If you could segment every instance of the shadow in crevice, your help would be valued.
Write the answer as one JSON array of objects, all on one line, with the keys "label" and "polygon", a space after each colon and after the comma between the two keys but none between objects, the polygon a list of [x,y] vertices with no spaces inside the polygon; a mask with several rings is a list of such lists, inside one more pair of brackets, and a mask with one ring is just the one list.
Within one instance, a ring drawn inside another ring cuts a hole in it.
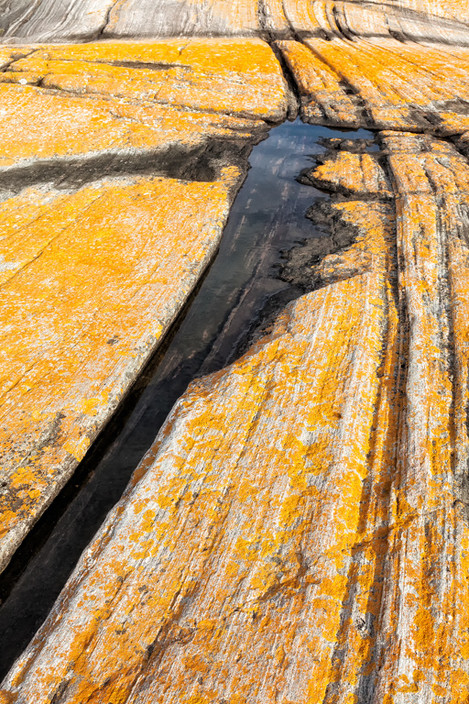
[{"label": "shadow in crevice", "polygon": [[[105,178],[143,176],[160,177],[203,182],[212,182],[218,177],[221,164],[244,162],[253,142],[241,137],[239,139],[223,140],[212,140],[208,146],[205,140],[196,146],[188,148],[179,144],[167,146],[163,149],[148,150],[130,153],[123,150],[92,155],[85,157],[64,157],[47,160],[37,160],[0,171],[0,189],[9,194],[18,192],[33,185],[47,184],[59,189],[72,191]],[[263,133],[259,132],[258,138],[262,139]]]}]

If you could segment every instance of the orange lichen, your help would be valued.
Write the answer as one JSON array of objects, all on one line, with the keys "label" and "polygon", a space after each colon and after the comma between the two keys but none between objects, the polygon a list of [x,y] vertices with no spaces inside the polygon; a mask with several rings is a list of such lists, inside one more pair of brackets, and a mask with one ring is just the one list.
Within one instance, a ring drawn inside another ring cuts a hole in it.
[{"label": "orange lichen", "polygon": [[[214,702],[236,696],[240,702],[269,701],[278,690],[286,701],[353,702],[366,681],[380,701],[399,702],[412,695],[434,703],[462,704],[467,693],[468,620],[464,610],[469,539],[454,468],[467,462],[467,433],[463,411],[467,396],[467,254],[453,214],[468,197],[469,169],[461,155],[448,143],[407,133],[381,134],[388,176],[363,154],[335,153],[313,172],[317,182],[344,194],[331,206],[344,223],[353,224],[358,233],[353,244],[316,265],[327,286],[298,299],[278,318],[271,332],[231,367],[193,383],[176,408],[144,467],[80,564],[60,603],[60,621],[49,620],[9,678],[6,691],[21,693],[22,699],[56,691],[67,671],[70,682],[65,699],[71,703],[104,696],[107,701],[127,701],[130,691],[154,700]],[[451,320],[445,303],[450,294],[455,305]],[[52,655],[49,644],[60,638],[61,650]],[[361,202],[355,194],[369,186],[368,198]],[[454,348],[455,373],[450,368],[449,346]],[[395,186],[395,203],[390,202],[390,182]],[[441,190],[437,206],[434,184]]]},{"label": "orange lichen", "polygon": [[[115,513],[116,531],[110,544],[104,536],[90,550],[102,554],[96,566],[68,587],[71,600],[82,605],[71,610],[65,641],[53,668],[42,668],[40,650],[26,668],[34,672],[35,692],[52,691],[60,684],[61,660],[74,668],[73,684],[67,691],[67,700],[79,703],[104,691],[107,702],[127,695],[140,682],[153,700],[191,701],[196,697],[208,702],[236,694],[240,701],[270,698],[272,676],[291,701],[298,700],[298,686],[313,701],[326,692],[344,599],[351,588],[348,574],[361,526],[361,504],[373,432],[374,408],[380,393],[380,375],[389,301],[386,280],[391,254],[392,214],[387,205],[377,203],[372,218],[367,204],[357,201],[337,206],[345,218],[359,222],[364,236],[349,250],[370,248],[374,264],[370,271],[331,283],[328,287],[299,299],[278,321],[270,334],[230,368],[192,384],[158,442],[155,459]],[[360,663],[368,662],[371,645],[366,638],[358,648]],[[18,672],[11,685],[20,677],[23,690],[30,675]],[[145,586],[144,598],[134,599],[141,586]],[[258,663],[263,662],[264,677],[259,680]],[[357,298],[366,302],[363,309],[354,305]],[[63,624],[68,606],[62,605]],[[72,621],[84,617],[79,628]],[[112,638],[112,652],[104,645]],[[271,651],[283,656],[270,658]]]},{"label": "orange lichen", "polygon": [[39,49],[25,58],[12,62],[7,74],[3,74],[3,80],[39,83],[44,88],[51,88],[77,95],[98,95],[136,102],[166,104],[187,108],[278,120],[283,118],[287,106],[286,85],[273,51],[259,39],[226,40],[222,39],[186,40],[181,47],[180,38],[146,44],[101,43],[70,47],[66,46]]},{"label": "orange lichen", "polygon": [[[321,288],[301,296],[276,318],[271,331],[230,367],[193,383],[182,397],[122,499],[84,555],[49,619],[6,679],[0,701],[124,704],[130,702],[265,704],[357,704],[367,697],[384,704],[467,704],[469,693],[469,537],[467,509],[469,342],[467,213],[469,200],[467,49],[440,44],[466,37],[464,25],[432,21],[428,11],[456,18],[454,0],[410,0],[372,6],[349,2],[288,0],[262,4],[263,18],[297,85],[303,118],[312,122],[379,129],[379,152],[348,151],[345,143],[329,153],[310,175],[311,182],[337,194],[330,213],[355,235],[353,243],[311,265],[309,275]],[[70,472],[125,389],[118,374],[135,357],[135,371],[161,337],[214,251],[239,172],[234,168],[207,182],[192,183],[163,177],[116,177],[66,193],[48,186],[26,189],[0,203],[0,226],[5,228],[5,251],[0,266],[3,287],[12,294],[3,311],[10,326],[2,379],[6,400],[2,418],[13,430],[3,443],[12,465],[6,468],[15,502],[4,505],[4,534],[41,511],[41,493]],[[211,138],[251,134],[265,120],[283,120],[291,99],[274,53],[261,40],[178,39],[163,41],[24,48],[17,56],[5,49],[0,91],[6,106],[17,106],[18,120],[32,120],[31,132],[22,140],[12,114],[0,115],[5,142],[2,168],[27,167],[31,159],[106,154],[124,145],[140,154],[178,143],[194,150]],[[257,22],[252,3],[213,4],[214,18],[249,26]],[[111,14],[111,27],[119,27],[130,5],[119,1]],[[14,434],[32,442],[27,462]],[[424,40],[427,46],[398,41],[399,33]],[[123,361],[118,361],[109,340],[118,339]],[[89,312],[89,298],[100,300],[100,309]],[[187,258],[198,271],[191,279]],[[58,320],[65,322],[58,342]]]},{"label": "orange lichen", "polygon": [[[51,491],[62,484],[71,466],[70,455],[76,461],[82,459],[95,433],[126,388],[120,377],[134,376],[174,318],[218,245],[222,224],[228,212],[229,195],[234,179],[240,177],[235,169],[227,169],[219,182],[189,183],[169,179],[137,177],[104,181],[66,196],[59,192],[39,192],[39,203],[34,189],[2,203],[3,219],[5,261],[10,262],[3,281],[2,317],[7,324],[2,344],[2,384],[5,396],[2,411],[3,478],[11,487],[2,500],[2,532],[11,534],[11,539],[4,538],[4,555],[10,542],[34,520]],[[18,504],[17,486],[27,488]],[[11,225],[11,213],[15,213],[20,208],[13,231]],[[90,308],[90,301],[99,301],[99,308]],[[173,205],[176,199],[180,207],[175,211]],[[9,507],[17,506],[13,516]],[[132,230],[126,225],[131,217]]]},{"label": "orange lichen", "polygon": [[[266,129],[262,117],[278,121],[286,115],[288,96],[281,68],[271,49],[260,39],[206,40],[141,43],[103,43],[69,46],[4,49],[5,71],[0,75],[2,106],[0,122],[4,147],[0,168],[15,187],[0,204],[0,225],[3,247],[0,259],[1,313],[5,329],[0,380],[3,395],[1,443],[5,481],[0,518],[3,541],[0,563],[3,568],[19,542],[69,476],[175,318],[216,251],[230,203],[243,176],[233,143],[246,150]],[[198,179],[197,163],[211,139],[229,138],[224,165],[216,160],[202,168],[202,181],[178,180],[178,173]],[[156,93],[163,88],[181,95],[157,100]],[[37,184],[17,190],[20,180]],[[155,171],[148,179],[134,174]],[[172,167],[170,149],[178,150]]]}]

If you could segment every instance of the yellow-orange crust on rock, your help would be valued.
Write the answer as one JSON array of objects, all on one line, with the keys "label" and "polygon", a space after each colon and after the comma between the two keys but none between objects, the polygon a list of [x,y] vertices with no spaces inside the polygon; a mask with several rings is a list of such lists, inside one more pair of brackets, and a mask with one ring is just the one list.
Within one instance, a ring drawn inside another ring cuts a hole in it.
[{"label": "yellow-orange crust on rock", "polygon": [[[170,326],[216,252],[231,201],[244,176],[248,149],[266,132],[264,118],[274,122],[285,118],[289,99],[280,66],[271,49],[259,39],[237,41],[211,40],[123,44],[113,43],[3,51],[8,67],[0,76],[0,124],[3,148],[0,158],[0,177],[5,198],[0,204],[0,318],[2,322],[1,425],[0,568],[4,567],[31,526],[65,483]],[[198,166],[211,139],[218,140],[220,156]],[[155,94],[164,86],[177,93],[186,88],[183,97],[158,100]],[[181,82],[181,71],[191,78]]]},{"label": "yellow-orange crust on rock", "polygon": [[[347,582],[347,572],[359,526],[361,485],[365,475],[377,397],[387,299],[385,278],[389,212],[377,207],[372,231],[377,259],[375,270],[337,283],[302,298],[278,319],[271,334],[231,368],[193,384],[177,406],[127,495],[81,563],[51,621],[11,677],[11,691],[45,699],[52,696],[65,677],[70,681],[65,701],[121,701],[214,702],[224,697],[239,702],[269,701],[278,687],[290,701],[314,701],[325,689]],[[59,627],[61,648],[53,655],[42,648]],[[334,440],[342,435],[355,439],[349,446]],[[369,217],[368,210],[357,203],[356,213]],[[361,310],[353,304],[357,297],[367,303]]]},{"label": "yellow-orange crust on rock", "polygon": [[[0,268],[4,331],[1,409],[6,490],[3,508],[3,564],[74,468],[184,303],[216,249],[232,198],[246,170],[243,156],[265,127],[297,112],[310,123],[376,130],[374,150],[339,139],[303,179],[332,193],[330,219],[354,234],[352,242],[304,268],[317,288],[299,297],[277,316],[270,331],[229,367],[193,383],[179,400],[127,490],[83,556],[44,625],[2,683],[0,704],[465,704],[469,699],[469,531],[467,486],[469,370],[469,37],[467,8],[452,0],[404,0],[382,3],[317,0],[213,1],[176,0],[165,19],[161,3],[125,0],[95,7],[109,10],[100,35],[141,36],[151,31],[200,34],[213,18],[213,34],[227,30],[225,38],[176,37],[140,42],[94,41],[84,45],[27,46],[50,0],[40,0],[9,35],[23,45],[0,50],[0,126],[2,130],[0,227],[4,245]],[[198,160],[213,142],[231,144],[224,161],[206,164],[205,180],[196,181]],[[66,169],[93,165],[108,171],[77,186]],[[187,158],[187,173],[166,158],[179,149]],[[260,32],[268,41],[231,35]],[[160,165],[139,174],[146,158]],[[149,7],[148,28],[140,22]]]},{"label": "yellow-orange crust on rock", "polygon": [[[356,241],[345,251],[325,257],[320,266],[324,287],[298,299],[277,318],[271,332],[231,367],[193,383],[177,405],[125,495],[83,557],[49,619],[4,683],[4,696],[20,697],[22,702],[49,701],[59,691],[64,702],[103,701],[215,703],[222,699],[244,703],[274,701],[277,692],[289,702],[350,702],[366,684],[386,704],[414,702],[465,704],[468,690],[468,531],[464,505],[464,479],[468,447],[465,413],[467,401],[467,244],[453,212],[469,201],[469,168],[465,159],[448,142],[409,133],[390,132],[381,134],[381,160],[385,156],[388,189],[393,183],[396,201],[382,200],[375,187],[382,174],[366,179],[358,172],[365,160],[337,152],[316,169],[314,179],[330,188],[335,176],[343,194],[332,206],[341,219],[357,228]],[[371,186],[366,201],[356,197],[352,175]]]},{"label": "yellow-orange crust on rock", "polygon": [[170,325],[216,251],[230,202],[230,190],[240,176],[236,169],[227,170],[219,181],[208,183],[187,183],[172,179],[137,177],[94,183],[72,195],[32,188],[0,205],[0,230],[4,230],[0,312],[3,321],[1,379],[3,401],[1,413],[2,479],[3,487],[0,518],[1,552],[3,563],[81,460],[97,433]]}]

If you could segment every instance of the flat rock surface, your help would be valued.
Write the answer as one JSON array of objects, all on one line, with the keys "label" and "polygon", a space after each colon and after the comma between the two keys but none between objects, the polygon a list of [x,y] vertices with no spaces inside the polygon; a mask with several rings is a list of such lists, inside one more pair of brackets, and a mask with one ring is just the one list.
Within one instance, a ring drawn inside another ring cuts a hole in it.
[{"label": "flat rock surface", "polygon": [[376,192],[383,173],[376,169],[365,200],[346,187],[346,173],[359,177],[363,158],[333,144],[332,160],[317,168],[313,178],[330,188],[335,167],[342,194],[331,206],[344,224],[354,227],[354,243],[314,265],[323,287],[303,296],[278,316],[271,331],[231,367],[193,383],[178,403],[127,492],[85,554],[43,628],[4,683],[4,701],[96,701],[169,702],[273,702],[279,691],[285,701],[346,701],[368,690],[371,702],[463,702],[469,686],[466,670],[468,533],[465,511],[464,476],[469,446],[464,414],[467,401],[467,243],[456,213],[469,205],[469,168],[465,159],[445,140],[390,131],[380,135],[381,159],[395,188],[393,202]]},{"label": "flat rock surface", "polygon": [[[0,220],[6,243],[0,269],[3,278],[5,346],[3,418],[6,455],[3,563],[76,465],[183,304],[216,249],[229,206],[245,172],[247,152],[266,127],[298,112],[307,123],[375,130],[375,140],[329,140],[326,153],[298,178],[331,194],[329,205],[312,202],[306,216],[328,228],[333,247],[314,253],[310,242],[291,252],[283,274],[306,292],[274,317],[271,328],[230,366],[194,382],[179,400],[124,494],[83,556],[45,623],[2,683],[0,704],[170,703],[197,704],[467,704],[469,689],[469,534],[467,508],[469,298],[469,219],[468,14],[452,0],[384,4],[297,0],[249,2],[70,2],[67,10],[44,0],[31,7],[3,3],[6,44],[1,51],[0,93],[6,106],[0,117],[6,146],[0,164]],[[102,37],[226,34],[225,39],[176,37],[152,42],[102,41]],[[47,39],[70,41],[76,36],[101,39],[88,44],[36,45]],[[29,130],[22,139],[19,122],[26,114]],[[265,40],[235,36],[260,33]]]},{"label": "flat rock surface", "polygon": [[[3,568],[28,530],[64,484],[168,330],[216,252],[232,200],[247,170],[246,156],[252,144],[265,134],[265,119],[280,120],[287,114],[286,85],[274,54],[266,44],[257,39],[231,44],[214,41],[143,45],[92,45],[23,51],[11,61],[0,85],[3,155],[0,165],[0,230],[3,244],[0,263],[2,339],[1,416],[2,480],[0,506],[0,563]],[[166,95],[159,102],[153,98],[165,85]],[[184,81],[180,72],[190,73],[190,81]]]}]

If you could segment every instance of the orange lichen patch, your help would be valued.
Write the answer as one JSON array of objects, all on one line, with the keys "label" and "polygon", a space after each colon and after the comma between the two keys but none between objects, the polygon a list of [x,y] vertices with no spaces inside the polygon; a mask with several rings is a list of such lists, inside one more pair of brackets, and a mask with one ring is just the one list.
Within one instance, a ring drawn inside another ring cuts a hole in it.
[{"label": "orange lichen patch", "polygon": [[[396,260],[390,259],[388,318],[386,353],[380,372],[382,382],[377,406],[368,477],[362,497],[362,511],[349,574],[350,587],[336,640],[337,657],[332,661],[333,669],[323,677],[329,682],[325,701],[344,702],[366,688],[377,700],[405,704],[411,694],[420,702],[461,704],[467,700],[469,651],[467,610],[469,542],[464,487],[468,453],[467,416],[468,283],[469,278],[465,212],[469,204],[469,165],[450,143],[423,136],[391,132],[381,135],[396,193]],[[361,162],[348,157],[327,159],[315,172],[335,189],[342,180],[341,162],[350,170]],[[372,252],[370,239],[360,237],[345,253],[325,258],[319,266],[325,268],[335,256],[339,274],[341,258],[346,260],[359,251]],[[334,205],[355,219],[358,212],[352,200]],[[316,690],[314,701],[323,701]]]},{"label": "orange lichen patch", "polygon": [[412,691],[419,692],[420,701],[428,701],[436,704],[440,701],[461,704],[467,700],[468,620],[466,605],[468,596],[468,538],[467,519],[459,508],[448,507],[420,517],[406,528],[394,534],[386,562],[381,616],[378,625],[384,646],[375,651],[380,676],[376,678],[376,696],[381,698],[393,694],[392,702],[406,702],[406,694]]},{"label": "orange lichen patch", "polygon": [[403,41],[430,42],[442,45],[466,45],[468,36],[467,26],[468,10],[456,0],[397,0],[387,3],[370,3],[353,0],[313,0],[283,0],[284,10],[294,31],[299,35],[318,35],[318,29],[328,37],[364,38],[381,41],[385,38],[398,37]]},{"label": "orange lichen patch", "polygon": [[441,46],[437,49],[416,44],[410,46],[394,40],[386,40],[372,45],[360,44],[366,56],[371,52],[383,67],[387,64],[388,70],[396,74],[400,85],[407,79],[410,84],[411,93],[403,96],[409,99],[417,88],[417,96],[421,89],[434,99],[447,97],[452,94],[460,99],[468,96],[468,72],[467,63],[468,55],[457,52],[456,47],[448,48]]},{"label": "orange lichen patch", "polygon": [[45,88],[52,88],[79,94],[95,94],[136,101],[168,104],[188,108],[236,114],[279,121],[285,117],[287,107],[286,86],[278,61],[269,46],[258,39],[228,40],[219,39],[187,40],[174,39],[166,42],[124,44],[120,43],[90,44],[83,47],[54,47],[37,50],[33,55],[13,63],[5,80],[37,80]]},{"label": "orange lichen patch", "polygon": [[[127,493],[79,565],[52,617],[4,684],[5,692],[20,694],[24,701],[53,696],[66,677],[69,683],[62,700],[77,703],[99,697],[107,701],[144,700],[174,702],[217,702],[222,698],[246,703],[273,701],[274,691],[290,702],[322,701],[332,681],[337,638],[343,623],[343,605],[358,588],[363,592],[360,609],[367,620],[378,613],[379,593],[374,604],[364,596],[382,564],[382,538],[364,524],[363,501],[370,505],[368,481],[371,456],[386,476],[389,456],[378,448],[375,408],[391,401],[397,345],[395,307],[388,280],[392,261],[393,216],[389,204],[352,201],[336,205],[346,222],[353,222],[362,233],[348,253],[368,250],[369,270],[346,278],[336,264],[336,280],[319,291],[301,297],[278,317],[271,332],[230,368],[193,383],[174,410]],[[356,654],[348,682],[356,684],[361,669],[370,663],[372,641],[362,633],[353,641]],[[354,577],[355,556],[363,540],[377,547],[368,549],[367,563]],[[395,431],[388,412],[383,412],[380,426],[383,437]]]},{"label": "orange lichen patch", "polygon": [[[409,120],[414,126],[415,120],[408,114],[412,96],[403,97],[402,92],[398,89],[404,87],[404,81],[392,72],[388,66],[381,65],[377,60],[377,50],[367,52],[351,43],[337,39],[330,42],[319,39],[308,40],[309,46],[326,62],[338,71],[339,75],[352,87],[354,93],[360,96],[366,107],[374,124],[382,127],[388,125],[398,129],[409,127]],[[407,92],[412,92],[407,77]],[[422,101],[428,100],[427,96],[420,94]]]},{"label": "orange lichen patch", "polygon": [[8,68],[13,62],[23,58],[31,54],[35,50],[34,47],[22,46],[9,47],[7,46],[0,46],[0,69],[4,70]]},{"label": "orange lichen patch", "polygon": [[454,214],[469,201],[469,166],[452,145],[427,138],[393,132],[384,135],[384,142],[390,153],[389,162],[397,189],[397,244],[401,306],[408,322],[403,329],[407,370],[403,380],[397,467],[390,507],[396,526],[390,535],[379,626],[381,642],[387,644],[374,650],[380,676],[374,680],[377,700],[389,697],[392,702],[405,702],[410,693],[418,695],[417,701],[463,703],[467,697],[467,680],[452,678],[452,672],[466,672],[468,660],[467,639],[468,625],[467,608],[468,530],[462,502],[462,466],[467,467],[468,440],[466,427],[467,387],[467,288],[469,281],[466,253],[462,258],[461,226]]},{"label": "orange lichen patch", "polygon": [[[109,701],[218,702],[222,699],[247,703],[270,701],[348,703],[365,691],[387,703],[464,704],[468,693],[469,630],[468,599],[469,544],[464,483],[469,449],[467,426],[469,312],[465,208],[469,207],[469,166],[451,143],[426,136],[392,131],[381,135],[381,163],[373,153],[346,152],[346,141],[336,144],[313,173],[320,186],[342,191],[331,210],[356,232],[353,244],[314,265],[323,288],[300,298],[278,317],[270,333],[231,367],[193,383],[178,403],[125,495],[82,560],[48,621],[5,681],[3,697],[19,697],[26,703],[60,693],[64,702]],[[94,419],[100,396],[94,392],[79,409]],[[357,187],[369,193],[366,200],[356,199]],[[395,204],[388,197],[393,183]]]},{"label": "orange lichen patch", "polygon": [[146,155],[177,145],[184,148],[203,147],[208,137],[234,137],[233,130],[259,128],[259,123],[187,111],[182,111],[160,106],[140,106],[119,104],[105,99],[79,98],[73,95],[48,93],[38,88],[29,86],[13,86],[0,83],[0,98],[3,106],[0,112],[0,125],[3,143],[3,152],[0,158],[0,166],[7,167],[23,162],[28,166],[35,160],[57,157],[93,156],[112,152],[132,151]]},{"label": "orange lichen patch", "polygon": [[[356,704],[366,698],[384,704],[467,704],[469,689],[469,538],[467,506],[469,343],[468,162],[461,154],[469,145],[467,49],[438,45],[468,35],[464,27],[426,19],[427,10],[454,16],[454,0],[411,0],[375,7],[331,0],[274,2],[255,9],[274,37],[298,37],[276,42],[298,84],[303,117],[312,122],[381,128],[381,153],[352,153],[338,145],[310,175],[310,180],[337,194],[330,213],[354,233],[354,242],[311,266],[311,278],[323,288],[301,297],[278,316],[270,333],[227,369],[193,383],[177,405],[123,498],[83,557],[46,624],[5,681],[0,701],[124,704],[130,702],[265,704]],[[110,178],[72,193],[37,184],[0,203],[0,229],[5,232],[0,271],[7,336],[2,369],[5,466],[9,494],[2,513],[6,556],[71,472],[184,301],[216,247],[238,171],[219,179],[195,184],[164,178]],[[250,134],[267,120],[278,121],[286,116],[289,96],[275,55],[261,40],[177,40],[42,47],[18,57],[5,50],[0,90],[9,114],[0,115],[5,144],[4,168],[34,159],[108,153],[122,148],[150,152],[176,144],[197,151],[208,138]],[[203,3],[204,16],[249,25],[254,3]],[[117,3],[110,26],[132,17],[133,1]],[[391,35],[431,41],[432,47],[396,41]],[[28,122],[30,136],[19,131],[20,122]],[[427,134],[454,137],[455,145]]]},{"label": "orange lichen patch", "polygon": [[154,69],[175,66],[182,66],[199,71],[216,74],[221,73],[258,73],[265,61],[265,69],[278,73],[278,63],[268,45],[259,39],[235,38],[201,39],[186,37],[150,41],[126,42],[120,41],[92,42],[84,44],[47,45],[36,47],[36,52],[44,59],[52,61],[82,61],[107,64],[120,63],[136,69],[143,64],[143,68],[153,65]]},{"label": "orange lichen patch", "polygon": [[[453,80],[444,80],[444,76],[437,76],[441,60],[434,65],[431,53],[422,48],[415,48],[412,54],[398,56],[396,47],[391,59],[388,49],[382,49],[379,45],[371,47],[362,42],[359,47],[359,52],[354,52],[361,62],[365,61],[370,64],[373,69],[373,79],[376,84],[393,86],[397,98],[404,105],[426,107],[431,106],[432,102],[438,105],[438,101],[444,101],[454,96],[463,100],[469,95],[467,81],[468,76],[467,67],[463,61],[458,61],[453,57],[452,63],[456,74]],[[409,62],[410,55],[414,60]],[[460,77],[458,81],[458,68]]]},{"label": "orange lichen patch", "polygon": [[392,209],[384,203],[377,203],[364,205],[362,201],[350,201],[333,204],[332,213],[340,217],[343,222],[348,224],[352,227],[359,228],[361,234],[356,237],[354,244],[336,253],[325,256],[320,263],[311,267],[314,277],[323,285],[382,267],[386,248],[390,243],[383,239],[382,233],[393,225],[394,217]]},{"label": "orange lichen patch", "polygon": [[2,479],[1,529],[3,566],[34,521],[66,480],[179,311],[216,250],[236,183],[241,175],[236,167],[225,168],[221,179],[211,182],[189,182],[160,178],[129,177],[96,182],[71,194],[45,189],[32,188],[3,202],[0,207],[0,228],[3,232],[1,272],[2,370],[0,382],[3,399],[1,415]]},{"label": "orange lichen patch", "polygon": [[175,149],[198,149],[205,146],[208,138],[247,138],[265,125],[263,120],[280,121],[286,117],[289,97],[280,66],[271,49],[262,41],[245,39],[229,44],[225,40],[185,41],[181,47],[180,41],[132,44],[108,43],[39,48],[12,63],[0,76],[0,125],[4,145],[0,161],[0,166],[9,167],[24,161],[27,166],[35,160],[57,157],[92,156],[122,152],[128,157],[132,152],[144,155]]},{"label": "orange lichen patch", "polygon": [[339,75],[323,61],[305,46],[295,41],[279,41],[277,44],[296,79],[302,99],[303,113],[309,122],[324,122],[324,118],[334,124],[345,124],[356,126],[360,125],[360,112],[352,96],[348,95],[341,84]]},{"label": "orange lichen patch", "polygon": [[391,196],[392,192],[383,169],[379,162],[379,157],[374,154],[365,153],[361,154],[353,153],[346,150],[341,150],[334,153],[333,157],[318,166],[307,176],[326,190],[342,192],[348,195],[354,194],[359,195],[374,195],[384,199]]},{"label": "orange lichen patch", "polygon": [[181,66],[208,73],[255,72],[261,68],[260,61],[266,61],[268,67],[277,72],[277,63],[268,45],[257,39],[231,39],[221,38],[217,39],[185,37],[151,41],[120,41],[90,42],[86,44],[66,44],[56,45],[52,44],[36,47],[36,51],[43,60],[56,61],[86,61],[92,63],[123,64],[136,69],[147,64],[147,68],[153,66],[155,70],[166,67]]},{"label": "orange lichen patch", "polygon": [[[376,393],[376,371],[381,346],[379,305],[357,316],[347,304],[333,322],[326,314],[336,296],[351,301],[361,289],[375,299],[370,275],[364,275],[300,300],[278,323],[272,334],[229,370],[195,384],[180,403],[159,442],[156,460],[114,516],[117,532],[106,548],[101,537],[99,566],[69,586],[70,606],[62,605],[61,622],[67,609],[67,635],[51,669],[49,655],[39,647],[26,656],[27,671],[12,675],[26,697],[33,676],[36,697],[54,691],[60,683],[64,667],[76,669],[66,699],[77,703],[105,687],[107,702],[137,687],[153,700],[188,701],[197,696],[211,702],[235,692],[241,701],[266,700],[273,676],[294,701],[299,687],[312,686],[328,658],[339,623],[348,548],[355,533],[354,522],[372,417],[365,410]],[[328,438],[347,431],[355,439],[352,447],[335,446]],[[358,404],[344,405],[343,390],[359,384]],[[345,340],[353,329],[356,333],[346,346],[337,344],[337,336]],[[104,617],[104,600],[113,599],[113,610]],[[270,658],[281,646],[287,655],[279,660]],[[302,656],[288,657],[294,643]],[[327,321],[329,337],[318,334]],[[356,362],[351,368],[348,361],[353,349]],[[135,511],[134,500],[145,507],[145,511]],[[373,349],[360,341],[372,337]],[[147,524],[149,509],[155,518]],[[135,598],[144,585],[143,597]]]},{"label": "orange lichen patch", "polygon": [[311,33],[305,33],[304,41],[282,41],[277,43],[297,81],[302,98],[302,114],[305,120],[314,123],[325,120],[330,123],[355,126],[364,125],[383,128],[434,132],[440,134],[459,134],[469,127],[466,105],[469,97],[469,73],[467,67],[467,53],[432,49],[415,44],[402,50],[402,44],[392,39],[374,43],[358,39],[353,42],[347,40],[336,27],[328,41]]}]

